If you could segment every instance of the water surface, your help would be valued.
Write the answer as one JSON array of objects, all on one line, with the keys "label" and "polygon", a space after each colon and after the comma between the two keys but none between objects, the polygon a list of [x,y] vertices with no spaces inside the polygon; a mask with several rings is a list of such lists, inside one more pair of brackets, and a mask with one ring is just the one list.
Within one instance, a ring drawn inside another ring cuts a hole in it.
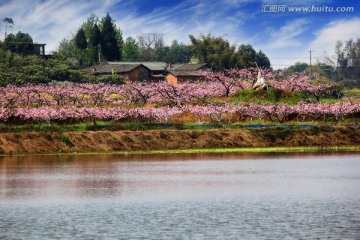
[{"label": "water surface", "polygon": [[0,157],[0,239],[101,239],[285,239],[358,239],[360,235],[360,153],[298,154],[294,153],[284,154],[237,153],[215,154],[202,154],[125,155],[72,155],[52,156]]}]

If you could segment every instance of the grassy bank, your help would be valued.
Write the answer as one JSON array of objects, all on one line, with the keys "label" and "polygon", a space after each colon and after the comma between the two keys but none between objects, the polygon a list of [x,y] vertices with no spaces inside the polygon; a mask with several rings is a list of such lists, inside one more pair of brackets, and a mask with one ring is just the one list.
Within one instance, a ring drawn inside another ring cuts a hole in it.
[{"label": "grassy bank", "polygon": [[[160,154],[185,154],[208,153],[305,153],[328,152],[360,152],[360,146],[312,146],[308,147],[275,147],[253,148],[228,148],[206,149],[192,149],[170,150],[161,150],[139,151],[126,151],[104,152],[85,152],[57,153],[35,154],[13,154],[10,156],[26,156],[39,155],[43,156],[64,155],[95,155],[100,154],[137,155]],[[4,154],[0,154],[0,156],[9,156]]]}]

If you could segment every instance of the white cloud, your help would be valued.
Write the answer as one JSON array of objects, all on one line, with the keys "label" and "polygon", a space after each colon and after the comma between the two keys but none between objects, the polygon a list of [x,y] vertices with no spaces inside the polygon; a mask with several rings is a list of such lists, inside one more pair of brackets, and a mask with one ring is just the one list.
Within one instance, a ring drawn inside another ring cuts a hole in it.
[{"label": "white cloud", "polygon": [[326,25],[326,26],[316,33],[316,37],[310,44],[311,49],[315,50],[319,55],[324,52],[326,52],[330,55],[334,53],[336,41],[340,40],[342,41],[347,40],[351,38],[355,38],[355,39],[360,37],[360,18],[353,18],[351,19],[345,19],[341,20],[333,21]]},{"label": "white cloud", "polygon": [[136,37],[143,33],[155,32],[164,33],[166,43],[170,44],[172,40],[176,39],[181,42],[188,43],[190,34],[197,36],[201,34],[211,34],[224,37],[233,43],[249,38],[244,32],[242,26],[245,20],[254,17],[246,12],[248,9],[239,7],[242,4],[255,1],[253,0],[184,0],[172,5],[170,8],[168,4],[164,6],[157,3],[145,3],[153,6],[159,5],[155,8],[150,8],[146,13],[147,7],[140,5],[146,1],[130,0],[79,0],[75,1],[71,0],[11,0],[4,3],[0,0],[0,16],[11,17],[16,24],[12,30],[13,33],[20,31],[30,34],[35,42],[47,44],[46,49],[47,52],[55,50],[62,39],[71,37],[76,31],[79,26],[89,17],[91,13],[101,17],[110,12],[111,16],[117,20],[117,25],[122,29],[124,38],[128,36]]},{"label": "white cloud", "polygon": [[283,26],[278,30],[272,30],[271,35],[270,33],[271,39],[271,43],[266,47],[270,49],[275,49],[291,47],[299,46],[301,45],[301,41],[297,39],[302,33],[306,31],[306,26],[309,22],[308,20],[304,19],[296,19],[296,20],[289,22]]},{"label": "white cloud", "polygon": [[20,31],[30,34],[35,42],[46,43],[46,51],[50,51],[55,50],[61,40],[68,37],[71,32],[75,32],[82,22],[85,22],[91,13],[98,14],[104,17],[110,6],[119,1],[113,0],[106,0],[102,1],[92,0],[87,1],[83,0],[76,1],[70,0],[64,0],[60,1],[56,0],[47,0],[43,1],[33,0],[26,1],[20,0],[14,0],[0,5],[0,16],[11,17],[16,24],[12,30],[13,33]]},{"label": "white cloud", "polygon": [[[119,18],[117,22],[123,31],[125,37],[130,36],[135,37],[142,33],[157,32],[164,33],[166,43],[169,44],[175,39],[181,42],[188,43],[190,34],[196,36],[210,33],[217,36],[222,36],[229,39],[229,41],[234,42],[238,40],[242,33],[239,28],[243,23],[243,19],[246,15],[239,10],[234,13],[233,5],[232,1],[224,5],[223,2],[228,0],[219,1],[215,0],[199,1],[188,0],[180,3],[171,8],[159,8],[144,15],[139,15],[134,12],[123,14],[118,14]],[[231,10],[231,14],[227,13]]]}]

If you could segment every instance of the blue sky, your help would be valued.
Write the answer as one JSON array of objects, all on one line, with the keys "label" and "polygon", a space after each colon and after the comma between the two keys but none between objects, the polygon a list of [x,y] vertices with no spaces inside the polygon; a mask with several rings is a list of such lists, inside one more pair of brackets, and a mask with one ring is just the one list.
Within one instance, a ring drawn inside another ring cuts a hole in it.
[{"label": "blue sky", "polygon": [[[313,50],[313,63],[317,59],[321,60],[325,52],[331,57],[334,53],[334,47],[337,40],[343,40],[360,37],[360,0],[234,0],[100,0],[0,0],[0,18],[10,17],[16,22],[12,32],[22,31],[28,33],[33,37],[34,41],[47,44],[47,51],[55,50],[62,39],[69,38],[76,32],[78,27],[93,13],[101,18],[109,12],[123,32],[124,38],[131,36],[135,38],[140,34],[154,32],[163,33],[167,44],[175,39],[185,43],[189,43],[189,35],[211,34],[223,37],[234,45],[251,44],[257,51],[261,49],[270,59],[274,68],[281,68],[292,64],[297,61],[309,62],[309,49]],[[322,12],[291,12],[291,7],[308,7]],[[339,12],[337,7],[353,7],[353,12]],[[4,25],[0,22],[1,38],[3,38]],[[333,8],[334,12],[326,12],[326,6],[328,10]]]}]

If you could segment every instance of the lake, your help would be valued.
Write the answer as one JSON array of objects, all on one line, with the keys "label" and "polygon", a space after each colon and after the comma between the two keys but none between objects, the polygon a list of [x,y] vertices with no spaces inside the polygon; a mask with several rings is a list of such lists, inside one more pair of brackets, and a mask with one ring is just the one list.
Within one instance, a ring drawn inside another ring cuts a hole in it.
[{"label": "lake", "polygon": [[243,153],[203,154],[122,155],[111,154],[10,157],[0,157],[0,239],[360,239],[360,153]]}]

